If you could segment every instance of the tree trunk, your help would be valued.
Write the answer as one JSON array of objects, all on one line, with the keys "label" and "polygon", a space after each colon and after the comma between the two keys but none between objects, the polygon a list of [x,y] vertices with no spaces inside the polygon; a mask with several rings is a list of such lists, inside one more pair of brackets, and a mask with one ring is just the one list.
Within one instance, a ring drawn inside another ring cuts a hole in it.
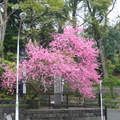
[{"label": "tree trunk", "polygon": [[9,0],[4,0],[4,6],[1,6],[4,8],[4,12],[3,16],[0,10],[0,42],[1,40],[3,44],[4,41],[5,33],[8,19],[7,15],[8,1]]},{"label": "tree trunk", "polygon": [[3,44],[5,35],[6,28],[7,20],[3,21],[2,18],[1,11],[0,14],[0,19],[1,17],[0,22],[1,20],[0,25],[0,40]]},{"label": "tree trunk", "polygon": [[103,70],[104,77],[108,77],[108,74],[106,70],[105,60],[104,55],[102,49],[101,43],[101,39],[99,39],[98,44],[100,52],[100,58],[102,66],[102,70]]},{"label": "tree trunk", "polygon": [[0,9],[0,62],[1,64],[1,59],[4,57],[3,52],[3,45],[5,34],[7,23],[8,19],[7,14],[8,0],[4,0],[4,2],[3,0],[4,6],[0,6],[4,9],[4,13],[2,16],[2,12]]},{"label": "tree trunk", "polygon": [[78,0],[74,0],[72,7],[73,8],[72,19],[73,26],[76,27],[76,14],[77,8]]},{"label": "tree trunk", "polygon": [[[100,59],[102,66],[102,71],[104,75],[104,77],[108,77],[108,74],[106,70],[105,58],[102,50],[101,39],[99,30],[97,24],[93,22],[92,25],[92,26],[94,33],[94,39],[95,39],[97,43],[97,47],[98,47],[100,51],[100,55],[99,53],[100,57]],[[92,21],[95,21],[96,20],[95,15],[96,14],[93,14],[94,18],[93,16]]]}]

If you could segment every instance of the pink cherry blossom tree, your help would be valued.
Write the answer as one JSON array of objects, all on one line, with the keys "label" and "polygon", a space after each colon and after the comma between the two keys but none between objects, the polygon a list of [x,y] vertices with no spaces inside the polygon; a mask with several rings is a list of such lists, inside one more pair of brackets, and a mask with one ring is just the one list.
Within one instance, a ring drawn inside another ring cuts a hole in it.
[{"label": "pink cherry blossom tree", "polygon": [[[26,72],[26,82],[33,81],[40,83],[37,90],[39,91],[41,85],[47,87],[49,90],[54,83],[54,77],[56,73],[63,78],[64,78],[64,83],[68,85],[74,92],[77,88],[79,90],[80,94],[82,94],[87,97],[93,97],[92,90],[91,88],[93,84],[98,83],[98,79],[100,79],[100,74],[99,76],[96,70],[97,70],[99,66],[99,64],[97,61],[97,59],[99,52],[96,47],[96,44],[93,39],[89,39],[89,38],[86,39],[79,34],[84,31],[77,27],[73,29],[72,25],[69,29],[64,27],[64,31],[63,34],[54,34],[52,35],[54,39],[51,43],[50,43],[48,48],[43,48],[43,46],[36,45],[38,44],[36,43],[30,43],[26,45],[26,50],[27,56],[24,61],[24,67],[23,69],[21,62],[20,64],[19,75],[19,81],[23,80],[22,79],[22,73],[24,72],[24,68],[25,68]],[[11,67],[7,65],[3,65],[6,72],[5,71],[2,75],[2,81],[3,79],[2,85],[3,89],[5,87],[9,88],[10,91],[12,91],[12,87],[16,84],[16,68],[9,69]]]}]

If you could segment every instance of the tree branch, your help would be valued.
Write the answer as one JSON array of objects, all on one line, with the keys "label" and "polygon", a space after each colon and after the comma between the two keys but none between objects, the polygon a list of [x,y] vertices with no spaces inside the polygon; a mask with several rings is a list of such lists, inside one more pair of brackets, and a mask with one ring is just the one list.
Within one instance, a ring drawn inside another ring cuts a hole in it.
[{"label": "tree branch", "polygon": [[91,14],[91,11],[90,6],[88,1],[86,1],[87,3],[88,9]]},{"label": "tree branch", "polygon": [[10,16],[14,14],[18,9],[15,10],[11,13],[8,15],[8,21],[10,18]]},{"label": "tree branch", "polygon": [[84,20],[84,18],[77,14],[75,15],[77,16]]},{"label": "tree branch", "polygon": [[2,4],[0,4],[0,8],[1,6],[4,11],[4,6],[3,8]]},{"label": "tree branch", "polygon": [[100,24],[102,22],[103,18],[102,14],[101,16],[100,14],[101,18],[99,22]]},{"label": "tree branch", "polygon": [[36,93],[37,91],[30,82],[27,82],[27,84],[28,84],[33,88]]},{"label": "tree branch", "polygon": [[80,25],[80,26],[84,25],[86,22],[85,22]]},{"label": "tree branch", "polygon": [[52,41],[52,39],[44,39],[40,41],[39,44],[45,41]]},{"label": "tree branch", "polygon": [[111,9],[110,11],[109,9],[108,15],[114,8],[115,4],[117,0],[114,0],[113,5]]},{"label": "tree branch", "polygon": [[8,15],[8,20],[9,20],[11,15],[13,15],[16,11],[20,9],[21,6],[24,2],[25,1],[27,0],[23,0],[19,7],[20,8],[13,11],[13,12]]},{"label": "tree branch", "polygon": [[40,16],[35,18],[33,21],[34,22],[38,19],[46,14],[48,10],[48,7],[46,7],[46,9],[44,13]]}]

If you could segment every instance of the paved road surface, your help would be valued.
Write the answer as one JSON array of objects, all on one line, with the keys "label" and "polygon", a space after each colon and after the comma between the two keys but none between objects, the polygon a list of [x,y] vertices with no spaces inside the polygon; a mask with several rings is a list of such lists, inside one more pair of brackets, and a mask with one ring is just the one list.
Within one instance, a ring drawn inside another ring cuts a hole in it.
[{"label": "paved road surface", "polygon": [[112,109],[108,109],[107,112],[108,116],[108,120],[120,120],[120,111],[118,110]]}]

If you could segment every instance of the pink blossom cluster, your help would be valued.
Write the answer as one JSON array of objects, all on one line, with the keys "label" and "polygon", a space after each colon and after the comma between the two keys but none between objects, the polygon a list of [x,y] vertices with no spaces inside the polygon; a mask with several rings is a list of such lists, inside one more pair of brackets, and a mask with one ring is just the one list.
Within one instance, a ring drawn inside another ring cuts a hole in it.
[{"label": "pink blossom cluster", "polygon": [[[27,56],[23,64],[24,64],[24,68],[23,68],[21,63],[20,62],[19,77],[19,81],[22,80],[22,74],[26,69],[26,81],[40,81],[41,85],[45,85],[48,89],[49,88],[54,84],[54,77],[56,73],[64,79],[65,84],[67,84],[74,92],[77,88],[79,90],[80,94],[82,94],[87,97],[91,97],[95,96],[92,93],[92,89],[91,89],[93,84],[98,83],[98,79],[100,79],[100,74],[99,76],[96,70],[97,68],[98,70],[99,64],[97,61],[98,53],[99,55],[99,50],[96,49],[96,44],[93,40],[88,38],[86,39],[80,35],[82,31],[79,27],[73,28],[72,25],[69,29],[64,27],[64,31],[63,34],[53,34],[54,40],[50,43],[48,48],[43,48],[43,46],[42,46],[37,45],[37,43],[30,43],[26,45],[26,50]],[[8,65],[3,68],[7,71],[3,73],[2,78],[3,79],[2,86],[4,87],[8,87],[11,92],[13,85],[17,84],[16,83],[16,68],[12,69],[10,69]],[[75,56],[79,60],[77,61],[75,60]]]}]

